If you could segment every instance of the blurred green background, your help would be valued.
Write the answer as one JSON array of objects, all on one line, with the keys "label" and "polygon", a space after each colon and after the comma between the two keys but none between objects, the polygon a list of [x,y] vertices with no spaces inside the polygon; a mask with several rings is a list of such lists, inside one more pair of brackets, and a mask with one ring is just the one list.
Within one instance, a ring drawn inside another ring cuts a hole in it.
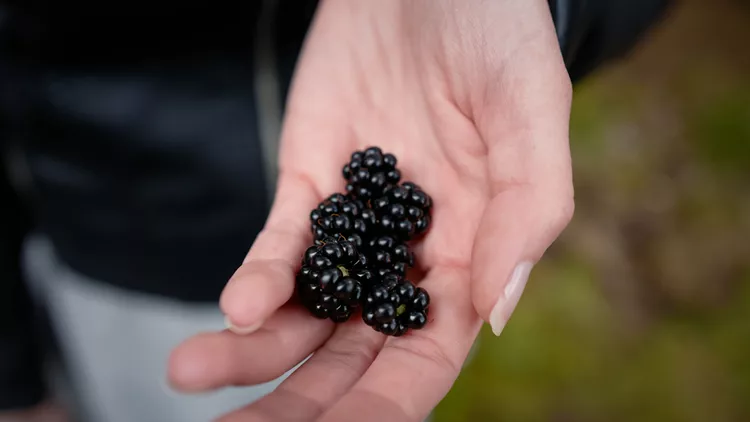
[{"label": "blurred green background", "polygon": [[434,421],[581,421],[750,421],[750,166],[750,2],[734,0],[682,0],[630,55],[602,69],[575,88],[571,132],[577,207],[573,222],[532,274],[524,297],[500,339],[483,331],[477,351],[452,390],[436,410]]}]

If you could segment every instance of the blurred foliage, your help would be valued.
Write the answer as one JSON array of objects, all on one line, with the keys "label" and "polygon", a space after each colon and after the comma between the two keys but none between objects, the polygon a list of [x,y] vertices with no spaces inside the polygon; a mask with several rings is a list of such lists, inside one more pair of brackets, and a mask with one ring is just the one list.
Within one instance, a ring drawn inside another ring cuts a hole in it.
[{"label": "blurred foliage", "polygon": [[750,10],[745,2],[733,0],[710,1],[683,1],[628,57],[603,69],[576,87],[571,123],[571,142],[574,159],[577,206],[574,221],[535,270],[516,312],[500,339],[484,330],[476,353],[449,394],[436,411],[434,421],[593,421],[750,421],[750,166]]}]

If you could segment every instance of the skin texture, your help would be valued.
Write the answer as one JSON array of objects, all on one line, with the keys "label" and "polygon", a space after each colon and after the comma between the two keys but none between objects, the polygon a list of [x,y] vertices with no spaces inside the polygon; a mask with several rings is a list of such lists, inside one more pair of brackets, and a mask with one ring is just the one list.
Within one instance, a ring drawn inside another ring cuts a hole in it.
[{"label": "skin texture", "polygon": [[[571,89],[546,1],[512,0],[482,1],[426,0],[324,0],[319,9],[298,66],[283,127],[277,196],[266,226],[221,296],[221,307],[232,323],[240,327],[262,326],[252,334],[206,333],[189,339],[172,353],[168,379],[181,391],[203,391],[230,385],[251,385],[284,373],[313,351],[318,351],[272,394],[224,417],[223,421],[383,421],[422,421],[449,391],[479,331],[498,301],[503,304],[505,286],[519,262],[537,262],[573,216],[573,196],[568,135]],[[422,280],[415,280],[431,294],[430,320],[425,328],[400,338],[385,338],[357,319],[336,327],[330,322],[316,320],[288,304],[301,255],[311,241],[308,212],[330,193],[344,190],[340,170],[354,150],[373,145],[397,155],[405,180],[413,180],[431,194],[434,204],[432,227],[415,251]]]}]

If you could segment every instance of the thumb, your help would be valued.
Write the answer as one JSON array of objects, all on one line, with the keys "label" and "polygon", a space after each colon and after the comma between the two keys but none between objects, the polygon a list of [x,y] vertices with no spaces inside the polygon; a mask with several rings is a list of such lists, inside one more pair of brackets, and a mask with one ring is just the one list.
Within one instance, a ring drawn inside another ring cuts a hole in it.
[{"label": "thumb", "polygon": [[475,240],[472,264],[472,295],[474,306],[483,319],[490,324],[495,335],[499,335],[510,318],[519,301],[533,267],[570,221],[573,211],[572,195],[562,194],[568,190],[545,194],[543,190],[529,185],[519,185],[496,195],[485,211]]},{"label": "thumb", "polygon": [[[514,87],[512,104],[496,104],[486,109],[487,113],[486,125],[477,125],[488,146],[488,163],[492,189],[492,197],[482,217],[474,243],[472,259],[472,297],[475,308],[481,317],[490,324],[495,335],[500,335],[519,301],[533,267],[572,219],[574,207],[568,131],[570,111],[570,81],[559,72],[554,72],[554,78],[548,72],[542,82],[523,81]],[[514,111],[507,117],[495,112],[501,109]]]}]

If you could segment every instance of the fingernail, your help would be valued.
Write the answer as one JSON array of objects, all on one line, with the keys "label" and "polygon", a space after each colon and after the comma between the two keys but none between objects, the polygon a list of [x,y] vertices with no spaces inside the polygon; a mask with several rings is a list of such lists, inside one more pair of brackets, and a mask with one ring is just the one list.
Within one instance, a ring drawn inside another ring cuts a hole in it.
[{"label": "fingernail", "polygon": [[240,326],[233,324],[228,316],[225,316],[224,320],[226,328],[238,335],[247,335],[252,333],[256,331],[263,325],[263,321],[250,326]]},{"label": "fingernail", "polygon": [[516,266],[507,283],[502,296],[500,297],[490,313],[490,325],[494,334],[499,337],[515,308],[523,292],[531,271],[534,265],[532,262],[522,262]]}]

